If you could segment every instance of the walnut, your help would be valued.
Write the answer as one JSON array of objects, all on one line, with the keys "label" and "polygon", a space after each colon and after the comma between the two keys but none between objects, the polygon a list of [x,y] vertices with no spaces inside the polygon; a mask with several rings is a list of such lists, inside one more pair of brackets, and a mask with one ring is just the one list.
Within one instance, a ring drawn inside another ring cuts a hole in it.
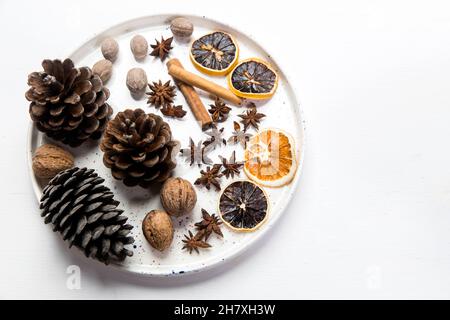
[{"label": "walnut", "polygon": [[99,76],[103,83],[105,83],[111,78],[112,72],[112,63],[111,61],[106,59],[102,59],[94,64],[92,70],[93,73]]},{"label": "walnut", "polygon": [[197,198],[195,190],[190,182],[181,178],[169,178],[164,184],[161,190],[160,196],[161,202],[167,213],[175,217],[178,217],[184,214],[191,212],[195,205],[197,200]]},{"label": "walnut", "polygon": [[32,164],[33,170],[35,174],[38,178],[49,179],[53,178],[56,174],[62,171],[70,168],[74,166],[74,158],[72,154],[65,150],[55,145],[49,144],[45,144],[36,149],[32,160]]},{"label": "walnut", "polygon": [[169,215],[165,212],[161,210],[151,210],[146,216],[143,221],[142,226],[143,232],[145,237],[152,247],[160,251],[164,251],[171,245],[173,238],[174,232],[172,223]]}]

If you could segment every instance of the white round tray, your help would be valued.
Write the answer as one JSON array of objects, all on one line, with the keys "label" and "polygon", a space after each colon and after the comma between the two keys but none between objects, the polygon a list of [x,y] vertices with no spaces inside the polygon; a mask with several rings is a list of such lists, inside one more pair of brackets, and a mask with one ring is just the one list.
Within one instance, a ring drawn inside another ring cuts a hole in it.
[{"label": "white round tray", "polygon": [[[212,213],[217,213],[217,201],[219,193],[196,187],[198,202],[191,215],[174,220],[175,234],[172,245],[164,254],[154,250],[146,241],[141,232],[141,223],[146,213],[153,209],[162,208],[157,192],[136,187],[132,188],[125,187],[121,182],[113,179],[109,170],[103,165],[101,152],[98,147],[98,142],[88,141],[81,147],[75,149],[66,147],[76,156],[76,166],[93,168],[102,177],[106,179],[105,183],[115,194],[115,198],[121,202],[120,206],[129,217],[129,223],[135,225],[132,234],[135,238],[134,255],[122,263],[112,264],[122,270],[145,275],[158,276],[181,275],[204,270],[228,261],[242,253],[253,243],[262,237],[271,228],[280,217],[295,191],[301,172],[304,148],[304,124],[300,104],[285,74],[275,60],[259,43],[237,29],[204,17],[185,16],[194,23],[194,33],[191,40],[215,30],[221,30],[232,34],[238,42],[240,49],[240,60],[251,57],[258,57],[270,62],[280,75],[280,82],[276,93],[272,99],[257,103],[258,110],[268,116],[261,122],[260,128],[275,127],[282,128],[291,134],[296,142],[296,154],[299,165],[296,175],[292,183],[281,188],[265,188],[269,197],[271,211],[265,224],[253,233],[237,233],[222,225],[224,239],[212,235],[208,241],[212,245],[212,249],[202,250],[199,254],[182,251],[182,239],[187,230],[194,230],[193,224],[201,219],[201,207]],[[149,56],[142,62],[136,62],[129,48],[130,39],[137,34],[143,35],[151,45],[155,39],[166,38],[172,36],[169,26],[170,22],[177,15],[158,15],[134,19],[112,27],[88,40],[69,56],[77,66],[91,66],[102,57],[99,44],[107,37],[114,37],[120,44],[119,56],[113,66],[113,75],[106,85],[112,91],[108,101],[116,113],[127,108],[141,108],[147,112],[162,114],[153,107],[147,105],[145,97],[138,101],[131,97],[125,85],[126,72],[133,67],[141,67],[146,71],[149,81],[172,80],[167,73],[166,65],[159,60]],[[183,149],[188,146],[190,136],[195,142],[206,139],[179,91],[174,101],[176,105],[182,104],[188,113],[182,120],[165,118],[171,127],[174,138],[180,141]],[[31,168],[31,159],[37,147],[46,142],[56,143],[43,135],[31,124],[29,133],[28,160],[32,183],[37,199],[41,197],[43,182],[36,179]],[[175,40],[169,58],[177,57],[187,70],[198,74],[189,59],[189,43]],[[183,177],[193,183],[200,174],[197,166],[190,167],[180,156],[174,175]],[[232,150],[236,149],[238,160],[242,160],[242,147],[227,146],[215,150],[210,157],[215,163],[219,162],[218,154],[228,158],[231,154]],[[230,136],[233,129],[233,123],[244,110],[239,107],[233,107],[228,120],[218,127],[224,127],[226,137]],[[199,92],[205,105],[213,103],[212,97],[205,93]],[[226,86],[225,78],[210,78],[221,85]],[[232,182],[223,178],[222,187]],[[43,225],[43,232],[50,232],[51,228]],[[246,178],[242,171],[240,179]]]}]

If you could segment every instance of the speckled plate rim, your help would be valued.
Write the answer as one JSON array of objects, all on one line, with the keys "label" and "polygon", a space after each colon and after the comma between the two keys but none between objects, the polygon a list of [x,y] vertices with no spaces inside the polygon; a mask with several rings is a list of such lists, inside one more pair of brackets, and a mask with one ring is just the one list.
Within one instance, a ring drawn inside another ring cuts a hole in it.
[{"label": "speckled plate rim", "polygon": [[[294,102],[295,106],[294,110],[297,117],[297,131],[296,138],[301,137],[300,141],[297,141],[297,150],[301,151],[296,155],[298,162],[298,167],[294,178],[290,186],[290,190],[286,200],[279,208],[279,213],[267,221],[264,227],[259,229],[257,235],[241,246],[236,250],[228,253],[227,257],[221,258],[214,257],[206,263],[192,263],[187,265],[179,270],[174,269],[170,273],[166,272],[155,272],[154,268],[151,271],[143,266],[134,265],[110,264],[113,268],[123,271],[139,275],[152,277],[179,276],[206,271],[225,263],[229,263],[243,254],[268,232],[280,218],[288,205],[291,201],[293,196],[297,191],[302,171],[306,144],[306,132],[304,115],[302,106],[289,80],[289,77],[282,66],[266,48],[265,44],[255,40],[250,36],[240,31],[232,26],[213,19],[202,16],[191,14],[159,14],[144,16],[127,20],[108,28],[101,32],[95,34],[67,56],[77,62],[81,49],[93,44],[98,43],[96,39],[108,36],[115,36],[152,25],[152,20],[161,20],[167,23],[177,16],[183,16],[195,20],[206,20],[233,34],[239,34],[251,41],[269,56],[270,63],[277,68],[280,76],[285,82],[286,88],[290,100]],[[32,170],[32,152],[37,144],[39,133],[31,120],[30,122],[28,133],[27,155],[28,163],[28,169],[33,189],[38,203],[42,193],[42,189]],[[93,263],[99,263],[99,262],[89,259]],[[117,32],[125,29],[125,31]]]}]

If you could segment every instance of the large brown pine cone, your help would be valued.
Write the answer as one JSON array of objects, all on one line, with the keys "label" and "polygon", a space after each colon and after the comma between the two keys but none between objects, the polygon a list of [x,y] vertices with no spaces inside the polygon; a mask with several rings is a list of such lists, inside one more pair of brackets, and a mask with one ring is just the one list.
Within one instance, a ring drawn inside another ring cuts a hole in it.
[{"label": "large brown pine cone", "polygon": [[123,210],[118,209],[119,201],[114,200],[114,196],[110,189],[103,185],[104,180],[95,173],[93,169],[75,167],[61,172],[54,177],[44,189],[40,204],[41,213],[46,224],[51,223],[53,227],[53,231],[61,233],[63,240],[68,241],[70,247],[74,245],[83,251],[86,256],[96,259],[106,264],[112,261],[121,261],[134,253],[125,247],[133,243],[134,239],[130,234],[132,226],[126,223],[128,217],[123,214]]},{"label": "large brown pine cone", "polygon": [[109,97],[109,90],[103,84],[100,78],[92,73],[91,69],[87,67],[75,68],[72,60],[67,59],[62,62],[58,60],[43,60],[42,65],[44,71],[31,73],[28,77],[29,90],[25,94],[27,100],[31,101],[29,111],[31,118],[36,124],[37,128],[52,138],[74,147],[78,146],[88,139],[96,139],[100,138],[112,113],[112,108],[105,102]]},{"label": "large brown pine cone", "polygon": [[175,156],[179,150],[179,142],[172,140],[171,130],[168,124],[159,116],[151,113],[147,114],[141,109],[132,110],[128,109],[118,113],[115,118],[108,123],[105,133],[101,142],[100,148],[104,152],[103,161],[106,166],[112,170],[112,174],[116,179],[123,180],[124,184],[128,186],[134,186],[139,185],[145,189],[156,182],[163,182],[170,176],[172,171],[176,166]]}]

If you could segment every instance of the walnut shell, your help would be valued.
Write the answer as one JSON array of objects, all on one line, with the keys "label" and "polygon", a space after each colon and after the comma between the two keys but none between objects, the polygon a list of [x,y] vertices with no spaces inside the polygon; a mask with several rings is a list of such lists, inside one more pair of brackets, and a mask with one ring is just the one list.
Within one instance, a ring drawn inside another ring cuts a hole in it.
[{"label": "walnut shell", "polygon": [[197,200],[196,192],[191,183],[185,179],[179,178],[169,178],[164,184],[161,190],[160,196],[161,202],[167,213],[173,216],[178,217],[184,214],[191,212],[195,205]]},{"label": "walnut shell", "polygon": [[161,210],[151,210],[146,216],[143,221],[142,225],[142,229],[145,237],[152,247],[160,251],[164,251],[171,245],[173,238],[174,232],[172,222],[169,215],[165,212]]},{"label": "walnut shell", "polygon": [[70,168],[74,166],[74,158],[72,154],[65,150],[55,145],[49,144],[45,144],[36,149],[32,160],[32,164],[33,170],[35,174],[38,178],[49,179],[53,178],[56,174],[62,171]]}]

